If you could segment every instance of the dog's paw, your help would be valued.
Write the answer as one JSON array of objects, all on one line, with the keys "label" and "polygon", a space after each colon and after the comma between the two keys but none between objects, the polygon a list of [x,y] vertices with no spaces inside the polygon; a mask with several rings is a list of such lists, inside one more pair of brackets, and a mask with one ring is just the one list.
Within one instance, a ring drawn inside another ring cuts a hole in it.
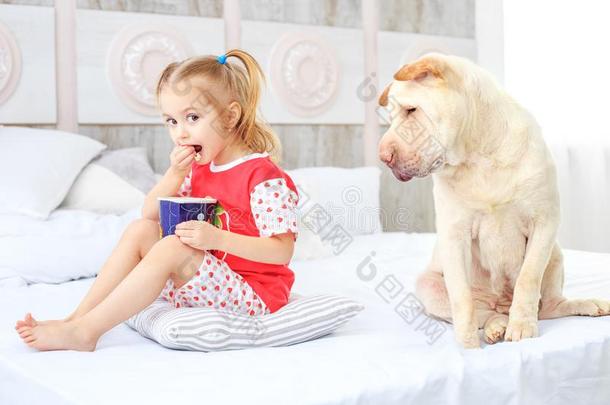
[{"label": "dog's paw", "polygon": [[496,316],[490,321],[485,325],[484,332],[484,340],[489,344],[493,344],[498,342],[504,338],[507,327],[508,322],[508,318],[504,316]]},{"label": "dog's paw", "polygon": [[610,301],[603,300],[597,299],[589,299],[587,300],[582,300],[581,307],[579,312],[583,315],[594,316],[601,316],[610,315]]},{"label": "dog's paw", "polygon": [[537,319],[521,318],[509,317],[509,319],[504,338],[505,341],[511,341],[515,342],[523,339],[537,337],[538,335]]}]

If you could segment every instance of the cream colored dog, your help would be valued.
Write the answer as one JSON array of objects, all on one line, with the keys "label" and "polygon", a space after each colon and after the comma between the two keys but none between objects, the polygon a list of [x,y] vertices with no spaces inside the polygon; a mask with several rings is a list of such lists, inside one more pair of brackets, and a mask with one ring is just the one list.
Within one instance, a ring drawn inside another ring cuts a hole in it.
[{"label": "cream colored dog", "polygon": [[400,181],[433,174],[437,240],[429,268],[417,279],[416,294],[429,314],[453,322],[457,340],[466,348],[480,347],[478,329],[483,327],[485,341],[494,343],[500,340],[513,341],[537,336],[537,320],[573,315],[601,316],[610,314],[610,302],[596,299],[568,300],[562,296],[563,278],[562,253],[556,241],[560,213],[555,167],[535,119],[497,84],[491,75],[467,59],[439,54],[427,54],[396,72],[392,83],[386,87],[378,102],[390,110],[391,125],[379,143],[379,155]]}]

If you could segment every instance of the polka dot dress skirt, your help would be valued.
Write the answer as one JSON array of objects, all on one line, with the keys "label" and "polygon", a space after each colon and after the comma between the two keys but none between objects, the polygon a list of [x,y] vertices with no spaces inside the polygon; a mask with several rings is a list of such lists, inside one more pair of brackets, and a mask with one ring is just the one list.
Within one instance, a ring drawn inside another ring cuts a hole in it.
[{"label": "polka dot dress skirt", "polygon": [[188,282],[178,289],[174,288],[174,281],[170,278],[159,295],[176,307],[205,307],[242,313],[253,316],[266,314],[270,313],[269,309],[245,280],[238,274],[229,268],[226,262],[217,258],[207,251],[205,251],[204,259],[196,273]]}]

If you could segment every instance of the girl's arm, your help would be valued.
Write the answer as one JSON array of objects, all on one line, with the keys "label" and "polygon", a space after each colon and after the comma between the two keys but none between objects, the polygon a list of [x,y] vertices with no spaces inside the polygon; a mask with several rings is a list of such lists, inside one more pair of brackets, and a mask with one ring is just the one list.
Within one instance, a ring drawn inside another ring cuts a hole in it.
[{"label": "girl's arm", "polygon": [[218,250],[246,259],[258,262],[273,264],[288,264],[292,258],[294,247],[294,237],[292,233],[286,233],[265,237],[248,236],[223,230],[221,236]]},{"label": "girl's arm", "polygon": [[185,179],[189,174],[195,154],[194,146],[176,145],[170,154],[170,165],[159,183],[147,194],[142,210],[142,217],[157,221],[159,221],[159,203],[157,199],[159,197],[175,196],[180,189]]},{"label": "girl's arm", "polygon": [[142,210],[142,217],[157,221],[159,221],[159,203],[156,197],[163,197],[174,196],[179,189],[185,178],[185,174],[177,172],[170,166],[161,179],[158,184],[155,185],[147,195]]}]

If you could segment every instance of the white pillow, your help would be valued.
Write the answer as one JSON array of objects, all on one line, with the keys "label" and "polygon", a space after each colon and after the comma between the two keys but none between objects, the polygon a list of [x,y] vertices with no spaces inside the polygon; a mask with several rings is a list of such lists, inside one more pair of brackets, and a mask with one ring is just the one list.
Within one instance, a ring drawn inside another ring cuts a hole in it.
[{"label": "white pillow", "polygon": [[316,185],[318,196],[311,201],[319,204],[331,218],[329,225],[322,230],[322,234],[337,224],[341,227],[351,236],[382,232],[380,200],[380,178],[381,170],[377,167],[372,166],[368,167],[350,168],[326,167],[312,167],[295,169],[286,171],[296,183],[302,182]]},{"label": "white pillow", "polygon": [[141,207],[137,207],[120,216],[97,214],[89,211],[58,209],[51,213],[47,220],[39,220],[20,215],[0,215],[0,285],[13,284],[17,282],[19,277],[25,283],[59,283],[84,277],[92,277],[96,275],[111,253],[128,224],[141,216]]},{"label": "white pillow", "polygon": [[300,178],[297,180],[293,179],[299,194],[299,199],[297,207],[297,224],[299,233],[295,244],[292,261],[319,259],[332,256],[333,251],[331,245],[322,241],[320,234],[314,232],[302,219],[313,205],[313,201],[318,200],[318,190],[316,184]]},{"label": "white pillow", "polygon": [[59,208],[64,209],[72,209],[85,210],[105,214],[115,214],[119,215],[135,207],[142,206],[146,196],[143,192],[133,186],[113,172],[106,168],[94,163],[90,163],[77,178],[69,192]]},{"label": "white pillow", "polygon": [[99,213],[111,213],[119,215],[137,206],[142,205],[148,192],[152,189],[157,182],[157,178],[147,159],[145,147],[134,147],[107,151],[103,151],[100,156],[94,159],[79,175],[59,208],[88,210]]},{"label": "white pillow", "polygon": [[148,160],[146,149],[143,147],[132,147],[113,150],[107,150],[102,152],[100,156],[94,159],[91,163],[105,167],[142,192],[146,194],[154,187],[157,182],[155,176],[155,174]]},{"label": "white pillow", "polygon": [[107,146],[84,136],[63,131],[6,126],[0,128],[0,171],[2,178],[0,185],[0,213],[11,214],[21,214],[45,220],[49,215],[64,199],[76,177],[87,164]]},{"label": "white pillow", "polygon": [[158,298],[144,310],[124,322],[143,336],[153,340],[166,347],[173,349],[200,351],[212,351],[242,349],[253,347],[266,347],[285,346],[312,340],[331,333],[344,324],[364,309],[363,305],[349,298],[332,295],[320,295],[307,297],[292,293],[287,304],[273,313],[255,317],[224,310],[219,310],[202,307],[188,307],[176,308],[162,298]]}]

